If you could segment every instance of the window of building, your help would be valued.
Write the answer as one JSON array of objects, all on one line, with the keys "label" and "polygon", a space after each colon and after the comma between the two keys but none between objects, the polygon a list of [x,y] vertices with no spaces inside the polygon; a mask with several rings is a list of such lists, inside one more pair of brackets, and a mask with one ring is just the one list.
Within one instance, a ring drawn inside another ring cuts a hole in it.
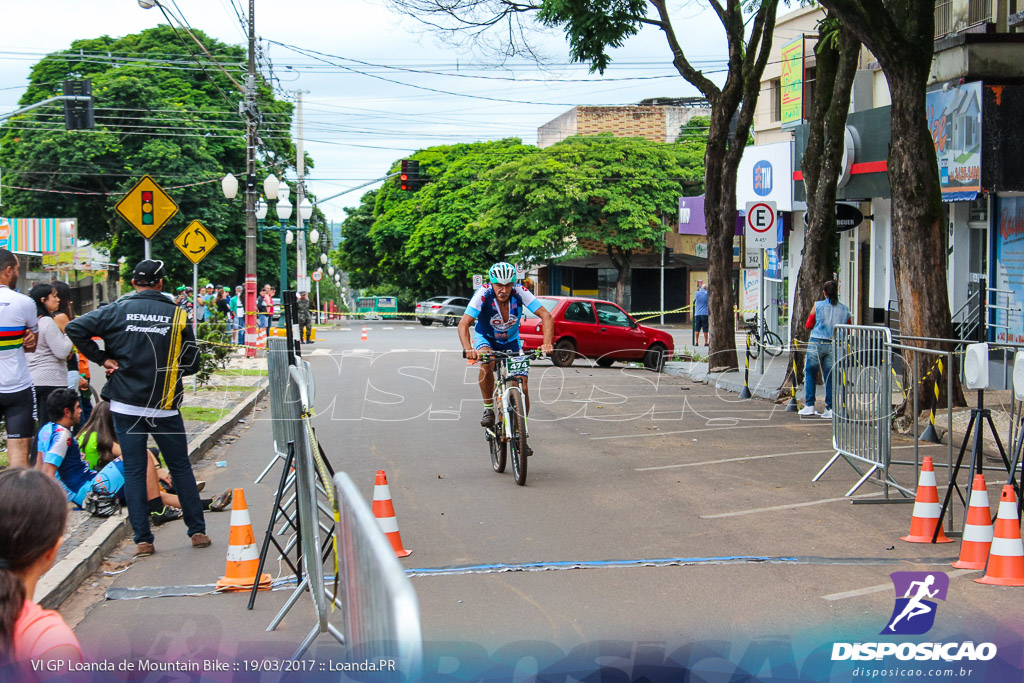
[{"label": "window of building", "polygon": [[771,97],[770,116],[770,123],[776,123],[781,121],[781,110],[782,96],[781,79],[777,78],[770,81],[770,93]]},{"label": "window of building", "polygon": [[809,120],[813,113],[816,79],[816,67],[807,67],[804,72],[803,103],[804,119]]}]

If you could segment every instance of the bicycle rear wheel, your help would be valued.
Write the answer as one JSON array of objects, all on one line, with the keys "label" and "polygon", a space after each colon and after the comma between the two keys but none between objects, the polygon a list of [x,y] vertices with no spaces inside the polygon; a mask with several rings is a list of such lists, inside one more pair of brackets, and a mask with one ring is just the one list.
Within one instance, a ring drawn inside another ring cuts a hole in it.
[{"label": "bicycle rear wheel", "polygon": [[510,452],[512,464],[512,471],[516,484],[521,486],[525,484],[527,472],[527,458],[526,453],[527,439],[525,421],[525,408],[522,395],[519,391],[510,391],[508,398],[508,413],[507,417],[510,421],[512,437],[510,441]]},{"label": "bicycle rear wheel", "polygon": [[[507,444],[501,440],[499,436],[492,436],[489,432],[484,432],[489,445],[491,462],[493,468],[496,473],[503,473],[506,467],[507,449]],[[494,429],[500,433],[500,425]]]}]

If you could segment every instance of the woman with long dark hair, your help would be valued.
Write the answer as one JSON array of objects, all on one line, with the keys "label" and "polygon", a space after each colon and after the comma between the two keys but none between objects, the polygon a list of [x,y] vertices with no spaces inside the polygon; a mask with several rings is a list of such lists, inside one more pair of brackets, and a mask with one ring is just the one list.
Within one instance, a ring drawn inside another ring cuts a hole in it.
[{"label": "woman with long dark hair", "polygon": [[[816,302],[805,324],[805,328],[811,330],[810,338],[805,360],[804,376],[805,386],[805,406],[799,411],[799,415],[806,416],[818,414],[825,419],[832,419],[832,371],[834,362],[832,344],[833,331],[836,325],[851,323],[851,314],[849,308],[838,301],[838,284],[831,280],[824,283],[822,290],[823,299]],[[821,413],[815,413],[815,392],[819,366],[823,374],[825,387],[825,410]]]},{"label": "woman with long dark hair", "polygon": [[7,679],[6,672],[17,665],[24,668],[10,680],[32,680],[30,661],[59,661],[74,664],[83,661],[81,648],[76,637],[57,612],[45,610],[32,601],[38,579],[53,565],[62,541],[68,512],[65,494],[52,478],[37,470],[14,468],[0,472],[0,679]]},{"label": "woman with long dark hair", "polygon": [[[80,425],[85,424],[88,420],[92,411],[91,389],[89,385],[90,375],[88,361],[74,349],[67,361],[67,387],[78,391],[82,413]],[[51,283],[54,287],[59,301],[59,305],[53,316],[54,320],[63,332],[68,322],[75,317],[71,288],[66,282],[55,280]],[[72,432],[77,434],[80,427],[76,427]]]},{"label": "woman with long dark hair", "polygon": [[[54,390],[67,387],[67,361],[74,345],[52,316],[60,308],[60,301],[55,288],[51,283],[40,283],[32,287],[28,295],[36,304],[39,328],[37,347],[34,352],[25,353],[36,392],[36,405],[40,407],[37,419],[37,428],[46,422],[45,412],[46,399]],[[30,452],[30,460],[35,452],[34,446]]]}]

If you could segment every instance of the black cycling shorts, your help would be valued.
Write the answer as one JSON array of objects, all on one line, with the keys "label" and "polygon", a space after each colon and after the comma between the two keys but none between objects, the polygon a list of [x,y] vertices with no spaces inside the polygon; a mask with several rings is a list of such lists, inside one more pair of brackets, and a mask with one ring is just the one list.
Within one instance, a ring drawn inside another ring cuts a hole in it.
[{"label": "black cycling shorts", "polygon": [[34,438],[36,431],[36,400],[34,388],[30,387],[21,391],[10,393],[0,393],[0,419],[6,420],[6,430],[9,439]]}]

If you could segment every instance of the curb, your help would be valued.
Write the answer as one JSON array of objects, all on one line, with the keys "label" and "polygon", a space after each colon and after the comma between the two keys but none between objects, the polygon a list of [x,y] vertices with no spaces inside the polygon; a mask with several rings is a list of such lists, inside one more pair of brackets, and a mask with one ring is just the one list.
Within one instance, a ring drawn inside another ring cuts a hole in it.
[{"label": "curb", "polygon": [[[132,533],[127,514],[119,515],[103,523],[80,545],[41,577],[36,587],[33,601],[48,609],[55,609],[80,586],[85,579],[98,569],[105,557],[123,540]],[[252,392],[230,412],[209,428],[191,440],[189,444],[189,457],[194,464],[207,453],[221,436],[229,430],[243,414],[249,413],[267,393],[269,385],[265,384]]]}]

